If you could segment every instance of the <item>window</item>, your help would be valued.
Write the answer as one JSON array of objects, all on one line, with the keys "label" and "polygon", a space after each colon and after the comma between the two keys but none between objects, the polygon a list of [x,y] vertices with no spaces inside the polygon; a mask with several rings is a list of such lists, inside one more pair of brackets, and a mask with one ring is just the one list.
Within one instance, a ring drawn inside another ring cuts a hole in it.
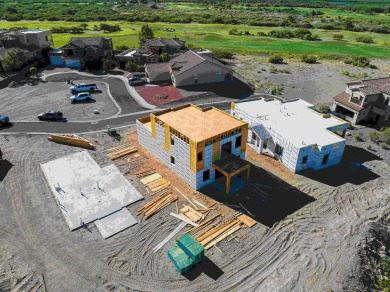
[{"label": "window", "polygon": [[306,155],[302,157],[302,164],[306,164],[308,159],[308,155]]},{"label": "window", "polygon": [[196,85],[198,82],[198,78],[196,76],[194,82]]},{"label": "window", "polygon": [[197,160],[198,162],[203,160],[203,152],[199,152],[197,155]]},{"label": "window", "polygon": [[210,176],[210,170],[207,170],[203,172],[203,182],[204,182],[208,180],[209,180]]},{"label": "window", "polygon": [[235,148],[240,147],[241,147],[241,140],[242,136],[238,136],[237,138],[236,136],[235,147]]},{"label": "window", "polygon": [[252,131],[252,139],[256,140],[254,139],[256,139],[256,135],[255,132]]},{"label": "window", "polygon": [[170,157],[170,162],[173,164],[175,164],[175,158],[171,156]]},{"label": "window", "polygon": [[170,141],[171,145],[174,145],[174,138],[172,137],[171,136]]},{"label": "window", "polygon": [[389,105],[390,99],[390,97],[387,97],[384,102],[384,105],[387,105],[385,106]]},{"label": "window", "polygon": [[329,154],[327,154],[323,156],[322,165],[324,165],[328,162]]},{"label": "window", "polygon": [[276,154],[280,156],[283,154],[283,149],[285,149],[278,144],[276,144],[275,151]]}]

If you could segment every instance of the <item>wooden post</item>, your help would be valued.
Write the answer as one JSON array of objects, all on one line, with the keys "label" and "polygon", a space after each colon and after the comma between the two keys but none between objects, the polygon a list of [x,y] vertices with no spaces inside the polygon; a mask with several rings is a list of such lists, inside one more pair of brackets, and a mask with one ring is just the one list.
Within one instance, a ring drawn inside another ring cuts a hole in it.
[{"label": "wooden post", "polygon": [[344,139],[346,134],[347,129],[343,130],[341,137],[342,136]]},{"label": "wooden post", "polygon": [[229,194],[230,192],[230,176],[229,174],[226,178],[226,194]]}]

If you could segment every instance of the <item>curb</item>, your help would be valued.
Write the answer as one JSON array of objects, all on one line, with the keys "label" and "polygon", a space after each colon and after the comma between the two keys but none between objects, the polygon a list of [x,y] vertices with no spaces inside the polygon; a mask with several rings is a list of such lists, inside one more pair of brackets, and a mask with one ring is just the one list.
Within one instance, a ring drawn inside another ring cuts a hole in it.
[{"label": "curb", "polygon": [[104,79],[105,78],[114,78],[122,80],[128,92],[139,105],[148,109],[153,109],[157,107],[155,106],[150,104],[145,101],[136,91],[136,90],[129,85],[126,78],[122,76],[108,75],[100,76],[102,75],[95,75],[87,73],[75,71],[74,70],[72,71],[68,71],[56,72],[48,74],[43,75],[41,78],[43,80],[50,76],[65,74],[77,74],[81,76],[100,78]]}]

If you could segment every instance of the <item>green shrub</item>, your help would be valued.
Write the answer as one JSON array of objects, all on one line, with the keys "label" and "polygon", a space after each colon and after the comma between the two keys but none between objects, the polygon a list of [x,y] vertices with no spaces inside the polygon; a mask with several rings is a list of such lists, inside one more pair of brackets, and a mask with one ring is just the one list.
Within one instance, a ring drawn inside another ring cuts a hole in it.
[{"label": "green shrub", "polygon": [[35,67],[31,67],[29,70],[31,75],[35,75],[37,72],[37,68]]},{"label": "green shrub", "polygon": [[287,69],[283,69],[279,71],[282,73],[292,74],[291,73],[288,69]]},{"label": "green shrub", "polygon": [[387,145],[383,142],[378,145],[383,149],[387,149]]},{"label": "green shrub", "polygon": [[276,55],[272,55],[270,56],[268,61],[271,63],[276,64],[283,64],[284,60],[282,56],[280,55],[274,54]]},{"label": "green shrub", "polygon": [[370,140],[376,143],[384,143],[390,145],[390,127],[383,127],[380,132],[374,131],[372,131],[369,135]]},{"label": "green shrub", "polygon": [[368,150],[372,150],[372,145],[370,144],[368,144],[367,147]]},{"label": "green shrub", "polygon": [[344,39],[344,35],[342,34],[334,34],[333,37],[334,40],[343,40]]},{"label": "green shrub", "polygon": [[317,61],[317,57],[316,57],[312,55],[310,55],[304,54],[303,56],[302,54],[301,60],[302,62],[310,64],[315,64]]},{"label": "green shrub", "polygon": [[361,135],[357,133],[357,134],[354,135],[354,139],[357,141],[362,141],[362,139]]},{"label": "green shrub", "polygon": [[276,67],[275,67],[271,65],[269,69],[269,72],[272,73],[277,73],[277,71]]},{"label": "green shrub", "polygon": [[213,53],[217,58],[222,59],[233,59],[234,57],[234,55],[230,52],[227,50],[213,50]]},{"label": "green shrub", "polygon": [[358,42],[367,43],[374,43],[374,41],[372,37],[366,36],[360,36],[356,38],[357,43]]},{"label": "green shrub", "polygon": [[329,113],[331,110],[332,109],[328,106],[320,106],[319,111],[319,112],[324,113]]}]

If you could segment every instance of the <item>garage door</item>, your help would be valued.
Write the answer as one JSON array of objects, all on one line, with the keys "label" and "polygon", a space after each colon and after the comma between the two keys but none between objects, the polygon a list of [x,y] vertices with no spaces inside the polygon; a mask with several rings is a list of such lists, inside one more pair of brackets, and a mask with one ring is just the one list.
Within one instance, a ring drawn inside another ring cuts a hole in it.
[{"label": "garage door", "polygon": [[52,65],[61,66],[65,65],[65,64],[64,60],[62,56],[50,56],[50,62]]},{"label": "garage door", "polygon": [[67,67],[72,68],[81,68],[81,63],[79,59],[66,59],[65,62]]}]

